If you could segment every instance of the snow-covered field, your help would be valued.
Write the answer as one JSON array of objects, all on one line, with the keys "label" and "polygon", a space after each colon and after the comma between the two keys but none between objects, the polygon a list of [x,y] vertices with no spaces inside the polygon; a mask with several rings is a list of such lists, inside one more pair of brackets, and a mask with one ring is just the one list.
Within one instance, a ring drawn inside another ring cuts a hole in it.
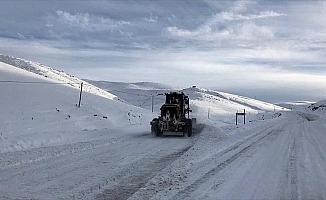
[{"label": "snow-covered field", "polygon": [[[161,94],[170,91],[174,87],[153,83],[122,83],[86,81],[81,108],[75,107],[79,97],[79,84],[68,84],[83,81],[75,77],[37,63],[0,55],[0,82],[0,93],[0,199],[234,199],[326,199],[326,144],[326,102],[298,104],[294,103],[286,103],[291,110],[272,104],[236,95],[199,88],[187,88],[182,90],[191,98],[192,117],[197,117],[203,129],[192,137],[168,137],[156,138],[150,135],[149,121],[157,115],[164,98]],[[245,109],[248,115],[247,124],[234,125],[235,112]],[[154,98],[154,113],[151,112],[152,95]]]}]

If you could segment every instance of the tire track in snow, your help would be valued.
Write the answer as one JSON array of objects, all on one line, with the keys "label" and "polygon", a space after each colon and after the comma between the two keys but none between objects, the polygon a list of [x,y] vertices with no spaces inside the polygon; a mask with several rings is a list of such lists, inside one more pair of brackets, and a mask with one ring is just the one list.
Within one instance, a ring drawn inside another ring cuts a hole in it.
[{"label": "tire track in snow", "polygon": [[298,180],[297,175],[297,163],[296,144],[296,140],[295,136],[292,144],[291,144],[289,157],[288,172],[288,180],[290,184],[290,186],[291,200],[295,200],[298,199],[298,188],[297,184]]},{"label": "tire track in snow", "polygon": [[[234,161],[236,160],[249,150],[254,146],[269,136],[278,132],[278,128],[277,130],[273,129],[266,134],[261,137],[258,137],[256,140],[257,135],[261,135],[261,133],[255,134],[255,135],[248,138],[229,148],[222,152],[222,155],[225,155],[227,153],[238,150],[237,152],[236,152],[225,160],[217,165],[216,167],[210,170],[194,182],[188,186],[183,190],[178,192],[173,198],[174,199],[184,199],[188,197],[190,197],[191,193],[195,191],[199,186],[206,182],[212,177],[228,166]],[[250,140],[249,144],[242,147],[241,146]],[[254,141],[250,141],[251,139]]]},{"label": "tire track in snow", "polygon": [[0,154],[0,169],[3,170],[8,169],[14,167],[18,167],[22,165],[30,165],[36,162],[44,161],[50,159],[58,157],[65,156],[68,154],[74,154],[92,150],[99,147],[116,143],[130,136],[121,136],[119,137],[105,138],[92,140],[84,142],[80,142],[61,145],[58,145],[46,147],[39,147],[26,150],[17,151],[13,152],[9,152]]},{"label": "tire track in snow", "polygon": [[[244,139],[230,146],[219,152],[214,156],[217,158],[221,157],[220,156],[228,153],[235,150],[245,143],[251,140],[252,139],[257,137],[262,134],[260,131],[255,131],[255,134],[253,134],[244,138]],[[213,158],[208,158],[204,160],[206,161],[202,161],[203,165],[204,166],[213,160],[212,159]],[[272,126],[265,127],[265,131],[268,130],[273,129],[275,125],[270,125]],[[214,160],[216,160],[215,158]]]},{"label": "tire track in snow", "polygon": [[[297,169],[302,171],[302,164],[304,169],[304,175],[309,177],[303,178],[299,177],[298,192],[298,196],[304,199],[325,199],[326,195],[325,189],[326,171],[326,166],[325,151],[323,142],[325,141],[323,127],[319,124],[312,122],[304,122],[304,128],[302,132],[302,139],[306,141],[304,150],[309,161],[304,163],[301,162],[296,166],[301,167]],[[297,173],[299,176],[303,173],[301,171]]]},{"label": "tire track in snow", "polygon": [[[297,153],[298,151],[298,145],[302,146],[301,142],[304,140],[301,133],[305,132],[305,120],[298,119],[298,120],[289,124],[288,124],[287,128],[288,140],[288,148],[287,153],[286,151],[287,156],[284,161],[285,164],[286,162],[284,178],[281,178],[280,183],[280,199],[288,199],[295,200],[299,198],[298,187],[299,181],[297,165],[298,161]],[[290,126],[293,125],[295,126]]]},{"label": "tire track in snow", "polygon": [[165,156],[161,158],[157,158],[151,157],[145,159],[140,162],[145,163],[145,165],[138,165],[137,163],[138,168],[134,169],[129,169],[127,173],[120,177],[121,181],[116,185],[112,188],[106,189],[101,193],[96,196],[96,200],[104,200],[109,199],[120,200],[127,199],[146,184],[150,179],[156,175],[156,173],[162,170],[190,149],[193,146],[191,145],[184,148],[179,151]]}]

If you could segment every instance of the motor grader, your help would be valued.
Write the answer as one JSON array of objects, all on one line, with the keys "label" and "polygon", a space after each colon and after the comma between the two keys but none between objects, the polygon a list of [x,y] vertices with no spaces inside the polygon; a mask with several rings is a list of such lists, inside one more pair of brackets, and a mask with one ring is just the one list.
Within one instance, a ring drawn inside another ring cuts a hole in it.
[{"label": "motor grader", "polygon": [[196,118],[189,119],[189,114],[191,111],[189,105],[189,97],[182,92],[172,92],[168,93],[165,93],[166,97],[165,104],[162,105],[160,109],[161,113],[158,118],[154,118],[151,122],[151,133],[155,136],[175,135],[186,136],[191,137],[195,129],[196,123]]}]

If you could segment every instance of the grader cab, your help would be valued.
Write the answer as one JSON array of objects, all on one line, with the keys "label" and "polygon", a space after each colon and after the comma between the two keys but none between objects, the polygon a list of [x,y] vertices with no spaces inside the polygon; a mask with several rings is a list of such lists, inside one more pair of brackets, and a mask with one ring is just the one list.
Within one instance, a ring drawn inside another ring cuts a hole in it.
[{"label": "grader cab", "polygon": [[166,100],[160,109],[161,110],[161,114],[158,118],[154,118],[151,122],[151,130],[152,134],[156,136],[171,135],[181,135],[183,136],[188,135],[188,137],[192,136],[196,123],[196,118],[189,119],[189,114],[191,111],[189,105],[189,97],[182,92],[181,93],[175,92],[166,93]]}]

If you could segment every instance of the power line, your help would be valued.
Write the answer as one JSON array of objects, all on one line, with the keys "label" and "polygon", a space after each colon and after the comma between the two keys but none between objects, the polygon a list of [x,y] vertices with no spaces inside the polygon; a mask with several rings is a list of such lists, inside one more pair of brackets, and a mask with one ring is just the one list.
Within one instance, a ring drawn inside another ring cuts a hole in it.
[{"label": "power line", "polygon": [[83,82],[78,83],[76,82],[70,82],[62,83],[50,82],[30,81],[24,81],[8,80],[0,80],[0,83],[7,83],[24,84],[40,84],[51,85],[49,84],[54,85],[61,85],[65,84],[69,85],[76,84],[80,84],[80,91],[78,104],[75,105],[79,107],[81,106],[82,93],[83,87]]},{"label": "power line", "polygon": [[[40,84],[55,85],[76,84],[81,84],[83,83],[81,82],[69,82],[63,83],[49,82],[31,81],[25,81],[7,80],[0,80],[0,83],[9,83],[26,84]],[[148,97],[142,101],[144,101],[145,102],[141,104],[140,107],[144,105],[147,101],[148,100],[149,100],[155,96],[161,95],[159,94],[154,95],[152,94],[150,95],[140,94],[129,92],[112,89],[113,90],[105,90],[108,92],[115,92],[124,93],[126,94],[139,96]],[[81,100],[81,94],[80,92],[79,103]],[[82,91],[82,85],[81,86],[81,93]],[[152,105],[153,103],[153,98],[152,100]],[[80,106],[80,103],[79,104]]]},{"label": "power line", "polygon": [[53,84],[57,85],[64,84],[82,84],[79,82],[80,83],[76,82],[72,82],[62,83],[48,82],[44,82],[28,81],[22,81],[6,80],[0,80],[0,83],[10,83],[25,84]]},{"label": "power line", "polygon": [[[8,80],[0,80],[0,83],[9,83],[26,84],[48,84],[52,85],[50,84],[57,85],[74,84],[78,84],[78,85],[82,83],[80,82],[68,82],[64,83],[48,82],[32,81],[24,81]],[[114,91],[116,92],[128,94],[139,96],[150,97],[153,95],[149,95],[139,94],[123,91],[113,89],[111,90],[105,90],[109,92],[114,92]]]}]

